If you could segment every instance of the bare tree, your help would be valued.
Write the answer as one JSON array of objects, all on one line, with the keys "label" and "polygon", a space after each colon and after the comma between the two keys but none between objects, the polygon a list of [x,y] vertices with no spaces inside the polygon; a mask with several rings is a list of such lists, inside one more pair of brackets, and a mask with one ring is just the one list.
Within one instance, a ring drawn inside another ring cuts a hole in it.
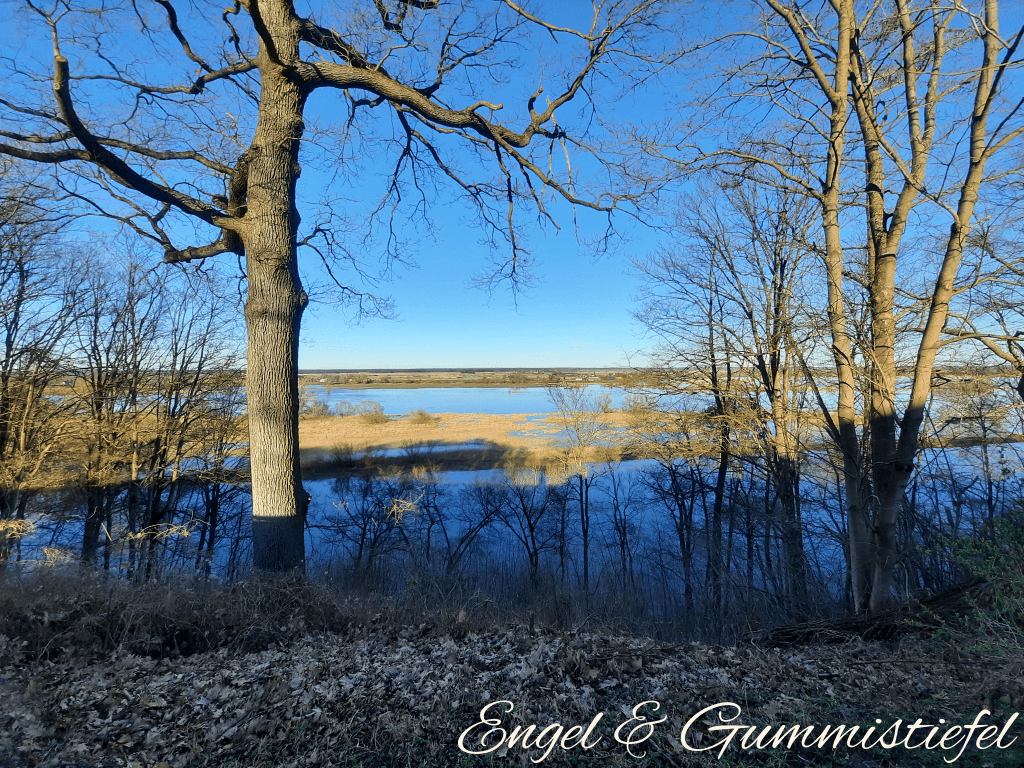
[{"label": "bare tree", "polygon": [[[801,445],[798,431],[804,388],[796,383],[803,375],[796,343],[814,337],[799,284],[810,258],[805,237],[811,221],[805,199],[730,181],[683,204],[676,227],[677,241],[637,265],[645,281],[640,293],[641,307],[635,315],[660,343],[658,361],[667,374],[660,379],[666,393],[708,390],[715,395],[715,412],[723,416],[729,410],[735,460],[756,463],[763,459],[769,508],[777,508],[778,516],[767,515],[766,521],[777,519],[785,547],[788,590],[792,609],[799,615],[808,610],[807,579],[799,499]],[[723,490],[728,462],[720,463],[715,489]],[[684,386],[670,373],[684,365],[690,380]],[[737,372],[732,383],[717,374],[722,365]]]},{"label": "bare tree", "polygon": [[476,504],[472,488],[463,488],[456,495],[445,485],[435,470],[431,470],[416,478],[418,493],[413,533],[417,538],[414,554],[422,555],[426,567],[432,567],[439,559],[441,564],[440,573],[446,578],[455,577],[467,558],[481,542],[493,521],[492,513]]},{"label": "bare tree", "polygon": [[640,485],[630,471],[623,471],[620,462],[607,461],[605,465],[607,481],[602,489],[611,513],[610,518],[609,547],[617,557],[622,589],[626,591],[636,587],[635,559],[639,546],[638,537],[642,513]]},{"label": "bare tree", "polygon": [[[67,270],[70,247],[59,235],[59,228],[35,191],[26,186],[14,184],[0,172],[5,188],[0,203],[0,398],[0,525],[13,525],[7,521],[24,520],[27,502],[35,489],[58,486],[63,479],[54,458],[59,452],[60,439],[70,423],[67,406],[47,396],[48,390],[64,378],[68,367],[63,352],[76,303],[75,270]],[[0,560],[5,560],[10,551],[6,527],[0,529]]]},{"label": "bare tree", "polygon": [[[746,409],[743,402],[749,395],[742,380],[742,367],[729,334],[722,331],[728,324],[726,301],[718,285],[721,275],[715,270],[713,260],[695,259],[695,271],[683,275],[661,271],[665,284],[683,286],[689,301],[681,306],[677,297],[658,296],[660,287],[653,280],[648,286],[647,302],[635,315],[664,342],[656,353],[657,363],[650,376],[650,387],[659,393],[659,399],[682,399],[676,405],[696,412],[697,439],[686,449],[689,455],[714,462],[714,477],[711,483],[712,499],[709,506],[705,493],[699,496],[704,511],[707,558],[708,601],[712,621],[717,622],[721,615],[726,577],[723,544],[723,513],[726,503],[728,474],[731,466],[738,460],[736,442],[745,426],[743,415]],[[660,268],[654,267],[650,274],[658,274]]]},{"label": "bare tree", "polygon": [[[979,219],[987,215],[985,194],[996,191],[990,180],[1019,172],[1010,150],[1024,133],[1023,103],[1011,82],[1019,71],[1024,26],[1006,33],[1000,28],[998,0],[945,4],[934,2],[836,0],[813,9],[789,0],[762,0],[748,4],[761,15],[719,41],[740,64],[714,77],[716,91],[699,105],[701,144],[692,143],[681,161],[688,170],[712,167],[805,195],[817,203],[821,234],[819,280],[827,293],[824,308],[839,391],[837,410],[821,409],[843,458],[854,601],[858,611],[885,609],[892,599],[898,513],[914,468],[936,361],[949,346],[972,335],[950,310],[957,297],[986,282],[1018,273],[1016,265],[993,258],[982,271],[965,269],[964,257]],[[746,129],[731,119],[736,107],[757,115],[756,128]],[[897,380],[908,371],[911,382],[905,407],[900,402]],[[865,294],[863,333],[859,333],[857,294]]]},{"label": "bare tree", "polygon": [[[69,193],[160,243],[169,262],[183,263],[231,252],[246,258],[248,350],[247,394],[252,461],[254,554],[257,569],[287,571],[303,567],[306,494],[301,487],[297,421],[297,362],[300,320],[309,298],[300,281],[297,251],[306,245],[332,270],[360,263],[345,245],[337,215],[301,230],[298,203],[300,165],[315,138],[335,136],[343,141],[325,154],[337,174],[353,175],[354,146],[363,141],[374,165],[392,169],[373,218],[384,223],[387,245],[398,250],[398,223],[407,197],[420,212],[427,205],[425,190],[435,177],[453,182],[503,242],[507,258],[495,268],[495,277],[517,277],[526,261],[513,215],[518,204],[531,203],[550,220],[544,197],[548,191],[574,204],[609,212],[628,198],[608,193],[585,197],[571,163],[556,164],[556,153],[587,152],[587,121],[570,133],[567,105],[585,92],[592,106],[599,90],[591,87],[603,67],[657,66],[641,52],[656,36],[656,0],[598,2],[585,28],[576,30],[549,23],[512,0],[490,4],[369,0],[316,15],[302,15],[289,0],[239,0],[228,7],[204,1],[82,5],[56,0],[46,5],[26,0],[22,18],[33,17],[53,41],[53,72],[29,71],[28,59],[4,61],[8,96],[3,99],[0,153],[77,172],[66,184]],[[501,85],[512,69],[521,69],[522,52],[547,48],[556,41],[546,83]],[[471,149],[494,170],[493,178],[473,180],[453,151]],[[318,126],[314,103],[342,115],[342,125]],[[373,298],[344,281],[339,286],[358,302],[372,304]],[[500,93],[523,104],[519,117],[496,100]],[[188,228],[208,241],[182,247]],[[394,131],[376,144],[373,127],[384,124]],[[377,148],[395,149],[390,166]],[[85,192],[87,179],[108,194]]]},{"label": "bare tree", "polygon": [[1019,399],[1024,403],[1024,347],[1021,340],[1024,333],[1024,269],[1017,262],[1015,255],[1024,249],[1022,222],[1018,216],[1008,215],[979,223],[967,242],[965,250],[965,270],[970,273],[984,274],[985,262],[994,260],[1004,265],[1006,269],[1002,273],[988,274],[989,279],[977,281],[972,290],[960,291],[951,307],[951,316],[956,324],[950,323],[966,343],[973,341],[981,346],[1000,363],[1011,366],[1017,378],[1013,385]]},{"label": "bare tree", "polygon": [[[129,406],[145,417],[133,421],[130,445],[129,516],[135,516],[137,508],[143,513],[128,530],[145,533],[147,578],[151,577],[158,563],[156,547],[161,538],[162,527],[171,522],[177,507],[193,485],[193,475],[206,488],[211,480],[218,487],[230,473],[225,471],[225,442],[230,434],[240,432],[235,425],[239,417],[228,405],[227,413],[220,413],[225,389],[236,386],[239,379],[241,338],[224,301],[208,280],[169,280],[149,287],[160,292],[153,346],[142,345],[143,358],[132,364],[141,366],[143,390]],[[220,468],[195,472],[191,464],[209,460]],[[205,540],[209,546],[213,541],[212,535]]]},{"label": "bare tree", "polygon": [[[122,269],[95,258],[79,295],[79,311],[74,319],[69,350],[75,376],[69,380],[71,392],[66,398],[74,403],[78,425],[77,436],[81,449],[81,472],[77,481],[85,498],[82,561],[96,565],[101,534],[105,528],[107,544],[112,542],[114,507],[123,481],[137,478],[141,468],[144,426],[154,403],[145,394],[147,364],[152,358],[160,316],[164,309],[162,287],[135,262],[131,261]],[[137,530],[135,520],[129,520],[129,530]]]},{"label": "bare tree", "polygon": [[321,527],[329,538],[344,546],[349,556],[354,576],[359,579],[368,579],[375,575],[382,575],[376,570],[382,561],[402,550],[409,539],[401,527],[405,512],[415,513],[419,493],[409,480],[397,474],[389,474],[378,470],[361,474],[356,477],[338,477],[332,484],[333,494],[339,499],[333,504],[335,512],[330,513]]},{"label": "bare tree", "polygon": [[237,455],[239,444],[247,442],[243,416],[244,396],[236,382],[242,377],[236,376],[235,380],[222,382],[222,388],[213,390],[199,409],[202,414],[197,430],[201,450],[191,458],[196,467],[190,472],[190,482],[198,489],[202,502],[197,515],[200,525],[195,562],[196,571],[207,576],[211,575],[215,551],[234,517],[239,515],[240,500],[249,493],[249,475],[245,458]]},{"label": "bare tree", "polygon": [[652,459],[657,462],[656,468],[644,472],[642,482],[653,499],[668,512],[676,545],[675,555],[681,567],[682,574],[684,606],[691,614],[695,609],[697,591],[694,570],[697,531],[695,523],[695,513],[698,501],[704,495],[705,485],[699,462],[709,449],[699,415],[682,407],[672,407],[663,401],[659,403],[645,398],[641,403],[638,399],[629,410],[629,451],[643,458]]},{"label": "bare tree", "polygon": [[501,485],[477,485],[472,489],[478,505],[484,513],[504,526],[523,547],[527,556],[531,589],[537,591],[540,585],[539,578],[540,559],[544,552],[554,548],[558,534],[557,527],[549,524],[549,515],[553,502],[553,493],[542,470],[527,466],[510,466],[503,471]]},{"label": "bare tree", "polygon": [[601,473],[599,469],[591,466],[597,458],[596,453],[608,436],[608,428],[601,418],[601,410],[594,397],[584,387],[573,387],[564,382],[559,386],[548,386],[548,397],[555,408],[557,417],[562,427],[561,435],[566,441],[560,452],[562,464],[561,473],[570,483],[578,505],[582,549],[583,589],[588,600],[590,592],[591,501],[591,489]]}]

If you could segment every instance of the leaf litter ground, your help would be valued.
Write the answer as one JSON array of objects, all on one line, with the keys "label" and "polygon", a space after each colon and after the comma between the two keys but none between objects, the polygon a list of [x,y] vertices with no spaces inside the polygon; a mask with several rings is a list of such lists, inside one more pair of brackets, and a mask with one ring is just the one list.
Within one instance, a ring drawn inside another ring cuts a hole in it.
[{"label": "leaf litter ground", "polygon": [[[0,638],[0,765],[16,768],[148,768],[378,766],[536,765],[543,751],[501,747],[482,757],[465,754],[457,748],[460,734],[480,719],[481,707],[501,699],[514,703],[514,711],[490,710],[506,727],[590,724],[598,713],[604,713],[590,735],[591,748],[555,749],[540,764],[724,766],[938,766],[956,752],[897,749],[743,749],[735,742],[722,753],[686,751],[679,738],[685,722],[709,705],[733,701],[744,710],[736,722],[754,725],[872,725],[876,719],[969,724],[983,707],[996,712],[990,722],[1004,723],[1024,693],[1024,653],[1013,643],[989,646],[911,637],[892,642],[852,642],[768,649],[748,644],[726,647],[697,644],[665,645],[641,638],[514,628],[477,632],[441,631],[427,624],[397,628],[372,620],[341,633],[300,637],[251,654],[225,648],[171,660],[119,653],[95,660],[66,654],[56,661],[29,658],[24,640]],[[616,728],[630,719],[633,707],[651,700],[661,704],[642,713],[668,719],[653,728],[653,737],[628,749],[614,737]],[[978,749],[972,745],[954,764],[994,768],[1024,765],[1020,749]],[[706,730],[718,722],[710,712],[689,727],[690,744],[710,746],[724,735]],[[1024,725],[1017,721],[1010,732],[1024,742]]]}]

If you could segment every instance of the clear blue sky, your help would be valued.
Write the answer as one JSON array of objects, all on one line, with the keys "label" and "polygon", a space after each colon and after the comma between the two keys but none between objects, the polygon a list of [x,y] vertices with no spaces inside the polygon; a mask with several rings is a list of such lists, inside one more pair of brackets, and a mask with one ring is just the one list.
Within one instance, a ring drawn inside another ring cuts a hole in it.
[{"label": "clear blue sky", "polygon": [[300,361],[301,368],[540,367],[566,366],[599,367],[626,365],[644,342],[631,315],[638,280],[629,266],[630,255],[644,256],[653,245],[654,235],[622,217],[623,227],[631,230],[635,238],[618,253],[595,258],[576,242],[571,220],[560,222],[562,231],[535,232],[531,239],[536,284],[514,296],[506,284],[487,292],[473,284],[472,278],[486,265],[487,252],[477,241],[478,236],[454,215],[439,230],[436,243],[427,241],[414,256],[419,268],[398,267],[390,280],[378,284],[375,290],[394,299],[397,319],[369,319],[353,325],[350,313],[315,299],[304,316]]},{"label": "clear blue sky", "polygon": [[[630,257],[643,258],[657,246],[658,237],[622,216],[618,223],[632,241],[614,254],[597,259],[576,241],[572,213],[563,205],[556,208],[561,229],[533,230],[530,243],[537,283],[516,295],[500,284],[490,294],[474,286],[472,280],[492,256],[479,241],[484,235],[470,221],[466,205],[456,201],[451,184],[443,179],[422,212],[434,221],[437,236],[429,240],[403,231],[417,245],[407,255],[419,265],[415,270],[401,265],[371,289],[394,300],[397,319],[368,319],[353,325],[351,314],[332,307],[314,287],[325,279],[312,253],[300,252],[301,269],[314,299],[304,318],[299,361],[301,368],[499,367],[614,366],[643,361],[636,353],[647,346],[630,314],[639,284],[629,265]],[[397,131],[388,136],[389,111],[360,116],[370,125],[378,114],[382,130],[355,131],[345,148],[323,146],[319,166],[303,157],[299,196],[345,195],[339,206],[354,234],[347,246],[361,255],[358,232],[379,197],[372,189],[395,163]],[[541,81],[552,95],[568,81],[558,53],[542,32],[533,44],[511,49],[507,77],[488,96],[508,105],[510,125],[523,125],[523,106]],[[650,81],[651,99],[641,91],[622,93],[617,78],[599,79],[586,95],[597,103],[600,116],[615,124],[620,117],[650,124],[693,84],[689,74],[676,74],[676,81]],[[11,55],[28,71],[47,72],[52,55],[49,33],[38,17],[20,4],[5,3],[12,10]],[[343,100],[335,94],[312,97],[306,117],[309,147],[338,135],[347,118]],[[132,109],[131,102],[111,101],[111,116],[103,113],[113,91],[100,80],[78,80],[74,85],[75,95],[96,91],[93,100],[83,96],[85,119],[112,120]],[[736,14],[753,10],[739,3],[725,14],[677,5],[685,18],[672,20],[673,31],[693,23],[707,35],[736,22]],[[542,5],[556,23],[575,24],[590,12],[586,0],[562,0]],[[574,116],[573,109],[587,101],[580,99],[559,109],[559,125],[571,129],[599,124]],[[61,49],[76,69],[89,60],[87,35]],[[138,24],[132,4],[121,6],[126,31],[124,46],[131,46]],[[41,104],[51,104],[52,92],[47,81],[6,82],[4,88],[31,86],[40,90]],[[475,182],[494,179],[493,167],[481,174],[474,159],[458,170]],[[189,222],[178,239],[178,247],[210,241],[211,232],[191,233]],[[244,110],[241,116],[221,111],[238,122],[242,141],[252,133],[253,114]],[[170,61],[151,57],[131,63],[134,69],[164,69]],[[578,152],[573,158],[574,177],[593,182]],[[222,29],[195,33],[213,36],[204,42],[219,50]],[[407,201],[395,222],[402,229],[415,204]],[[191,72],[191,64],[176,51],[173,65]],[[306,234],[315,212],[302,209]],[[370,245],[364,259],[372,271],[375,256]],[[130,49],[116,53],[129,58],[148,54]],[[1018,2],[1006,9],[1015,26]],[[722,63],[711,56],[704,64],[710,70]],[[524,207],[521,219],[526,222],[535,214]],[[331,176],[340,179],[336,193],[329,182]],[[308,2],[328,14],[332,7]],[[201,16],[201,8],[195,5],[188,13]],[[178,122],[159,129],[173,132]],[[453,96],[460,105],[469,97]],[[192,178],[177,179],[187,187]]]},{"label": "clear blue sky", "polygon": [[[606,216],[582,209],[574,210],[548,192],[545,196],[558,226],[530,226],[537,212],[527,204],[520,205],[518,223],[528,226],[527,241],[535,283],[515,295],[505,283],[487,291],[474,284],[473,278],[486,269],[490,258],[507,259],[508,250],[492,252],[480,241],[487,236],[455,184],[442,179],[435,194],[428,191],[426,213],[435,228],[433,237],[418,237],[407,223],[401,235],[415,245],[410,254],[418,268],[397,267],[389,278],[373,285],[371,290],[394,300],[397,319],[368,319],[353,325],[350,313],[338,310],[315,296],[304,316],[299,362],[301,368],[610,367],[637,363],[637,351],[646,344],[631,314],[639,282],[629,260],[646,256],[656,246],[657,234],[624,214],[615,214],[616,229],[627,239],[611,254],[600,255],[577,242],[577,222],[581,239],[593,238],[607,226]],[[655,116],[664,106],[663,92],[652,96],[640,89],[619,93],[620,86],[606,83],[592,95],[607,120],[617,114],[631,120]],[[562,79],[533,60],[538,53],[530,51],[521,81],[513,78],[503,86],[509,91],[493,98],[508,105],[506,118],[513,127],[525,123],[524,103],[540,79],[552,93],[563,86]],[[380,182],[395,160],[391,150],[386,163],[358,162],[359,174],[334,177],[335,188],[352,201],[353,210],[380,200]],[[556,23],[578,24],[591,13],[590,3],[576,1],[546,8]],[[299,195],[311,195],[335,173],[330,163],[313,171],[304,159]],[[572,152],[573,173],[582,185],[598,186],[601,172],[578,150]],[[468,158],[461,170],[474,181],[494,177],[494,161]],[[309,114],[330,115],[337,107],[337,97],[327,92],[311,99]],[[300,252],[300,262],[312,282],[323,277],[316,268],[316,255]],[[575,117],[572,103],[559,112],[575,129],[586,123]],[[373,256],[365,256],[367,267],[373,269]]]},{"label": "clear blue sky", "polygon": [[[485,291],[473,282],[493,258],[506,259],[510,250],[489,251],[483,226],[476,220],[463,192],[443,178],[435,191],[428,189],[425,211],[435,230],[426,238],[407,204],[399,235],[414,246],[409,254],[417,268],[397,265],[390,277],[371,286],[373,292],[394,300],[396,319],[371,318],[352,324],[352,313],[337,309],[311,291],[313,301],[304,316],[299,358],[300,368],[609,367],[637,364],[637,353],[646,343],[631,315],[639,282],[629,261],[646,256],[656,245],[658,234],[622,213],[612,219],[626,242],[615,242],[614,252],[601,255],[576,239],[594,239],[607,227],[606,215],[571,207],[549,191],[544,196],[557,225],[533,226],[537,210],[523,202],[516,217],[525,232],[535,282],[514,294],[506,283]],[[299,187],[300,198],[314,199],[318,190],[330,188],[349,199],[352,212],[376,204],[395,157],[393,148],[381,156],[381,162],[355,161],[356,173],[337,172],[329,152],[319,156],[310,146]],[[651,120],[667,108],[662,91],[649,95],[643,88],[621,92],[622,84],[605,83],[590,93],[605,120]],[[552,94],[565,85],[552,60],[550,70],[532,60],[539,54],[530,50],[522,79],[510,78],[497,100],[509,105],[503,117],[515,128],[527,120],[524,104],[540,80]],[[584,187],[599,188],[603,172],[580,150],[571,150],[574,177]],[[495,178],[494,158],[467,157],[460,170],[472,181]],[[591,4],[574,0],[580,7],[572,13],[573,2],[550,7],[555,23],[577,24],[591,14]],[[327,117],[337,110],[337,96],[326,92],[312,98],[307,114]],[[300,251],[300,265],[309,284],[326,280],[318,268],[316,255]],[[560,112],[560,123],[577,132],[589,121],[574,115],[581,107],[568,104]],[[352,156],[377,151],[378,145],[354,145]],[[370,272],[376,263],[372,252],[357,249]],[[406,203],[417,196],[409,189],[403,197]],[[363,234],[357,221],[352,233]],[[562,158],[555,152],[555,169]]]}]

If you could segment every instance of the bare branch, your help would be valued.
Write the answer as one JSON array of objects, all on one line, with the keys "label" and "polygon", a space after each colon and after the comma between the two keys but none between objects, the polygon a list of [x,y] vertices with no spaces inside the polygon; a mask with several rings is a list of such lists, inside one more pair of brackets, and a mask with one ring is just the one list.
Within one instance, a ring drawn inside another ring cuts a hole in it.
[{"label": "bare branch", "polygon": [[[68,87],[68,59],[58,54],[55,58],[54,91],[63,119],[75,137],[85,147],[85,160],[102,167],[125,186],[134,189],[159,202],[168,203],[197,218],[219,227],[231,226],[231,221],[215,208],[178,191],[158,184],[142,176],[123,161],[101,145],[82,123],[75,112]],[[60,162],[55,159],[48,162]]]}]

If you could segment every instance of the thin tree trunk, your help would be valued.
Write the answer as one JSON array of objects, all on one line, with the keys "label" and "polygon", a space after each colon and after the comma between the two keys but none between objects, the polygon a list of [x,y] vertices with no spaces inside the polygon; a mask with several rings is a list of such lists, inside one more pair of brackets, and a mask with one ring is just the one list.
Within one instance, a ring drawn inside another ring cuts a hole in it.
[{"label": "thin tree trunk", "polygon": [[800,619],[806,616],[809,609],[807,585],[807,571],[801,524],[797,500],[798,476],[794,460],[789,457],[777,457],[777,483],[780,505],[782,509],[782,537],[785,556],[791,606],[795,619]]},{"label": "thin tree trunk", "polygon": [[714,492],[714,498],[711,513],[711,519],[708,523],[709,533],[709,573],[711,584],[711,604],[712,616],[717,624],[723,604],[722,583],[723,579],[722,534],[722,520],[728,470],[730,461],[729,438],[729,428],[723,425],[721,432],[721,448]]},{"label": "thin tree trunk", "polygon": [[86,515],[83,528],[83,542],[81,559],[83,564],[95,565],[97,561],[100,534],[105,517],[104,502],[105,491],[99,487],[93,486],[86,489]]},{"label": "thin tree trunk", "polygon": [[579,479],[580,509],[582,544],[583,586],[585,595],[589,596],[589,531],[590,527],[589,504],[589,479],[580,474]]}]

